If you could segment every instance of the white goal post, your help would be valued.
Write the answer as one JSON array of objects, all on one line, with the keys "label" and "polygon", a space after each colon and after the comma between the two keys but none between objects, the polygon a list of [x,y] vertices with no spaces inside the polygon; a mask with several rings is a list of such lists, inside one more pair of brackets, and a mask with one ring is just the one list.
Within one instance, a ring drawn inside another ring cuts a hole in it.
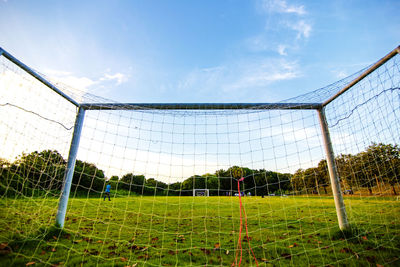
[{"label": "white goal post", "polygon": [[[323,144],[327,157],[327,163],[331,180],[332,191],[335,201],[335,205],[340,228],[344,229],[350,226],[348,222],[335,161],[325,110],[331,102],[347,92],[351,88],[392,58],[399,53],[399,46],[383,58],[367,69],[338,92],[323,102],[318,101],[314,102],[309,99],[303,102],[301,97],[292,102],[268,103],[99,103],[87,102],[79,103],[70,97],[39,74],[30,68],[1,48],[0,49],[0,56],[4,57],[29,74],[42,84],[61,96],[76,108],[77,112],[69,153],[65,178],[63,182],[62,192],[56,219],[56,223],[62,228],[64,224],[68,200],[70,193],[70,186],[74,170],[76,158],[85,112],[90,111],[123,111],[170,110],[185,110],[183,111],[193,110],[197,111],[202,110],[245,110],[249,111],[274,110],[313,110],[317,111],[323,138]],[[198,190],[203,190],[204,194],[210,195],[207,189],[193,189],[194,196]]]},{"label": "white goal post", "polygon": [[[305,262],[309,265],[366,265],[374,263],[394,264],[399,260],[397,248],[400,241],[393,232],[400,229],[400,205],[395,201],[400,188],[400,46],[375,64],[335,83],[303,95],[276,103],[118,103],[55,82],[36,72],[0,48],[0,190],[0,254],[7,254],[0,261],[7,265],[57,265],[65,253],[64,265],[88,262],[99,265],[162,266],[240,265],[244,255],[242,266],[254,266],[253,261],[277,265],[300,265]],[[269,198],[264,196],[286,196]]]},{"label": "white goal post", "polygon": [[204,196],[208,197],[209,195],[209,189],[193,189],[193,196]]}]

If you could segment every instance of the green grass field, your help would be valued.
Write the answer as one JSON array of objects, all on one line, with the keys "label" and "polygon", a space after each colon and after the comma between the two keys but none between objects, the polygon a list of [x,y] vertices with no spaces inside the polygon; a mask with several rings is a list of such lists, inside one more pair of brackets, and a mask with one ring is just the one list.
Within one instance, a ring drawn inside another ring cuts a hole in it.
[{"label": "green grass field", "polygon": [[[0,266],[50,265],[59,266],[92,266],[96,265],[105,266],[230,266],[234,263],[240,225],[239,218],[239,205],[237,197],[139,197],[114,198],[111,202],[90,198],[77,198],[70,200],[64,232],[59,232],[53,228],[57,206],[57,199],[45,198],[11,199],[6,197],[0,200]],[[348,216],[354,230],[352,234],[344,235],[338,231],[335,208],[332,197],[247,197],[242,199],[247,213],[250,242],[260,266],[290,265],[297,266],[380,266],[400,266],[400,202],[397,198],[357,197],[345,198]],[[242,266],[256,266],[253,257],[249,254],[247,239],[243,233],[243,257]]]}]

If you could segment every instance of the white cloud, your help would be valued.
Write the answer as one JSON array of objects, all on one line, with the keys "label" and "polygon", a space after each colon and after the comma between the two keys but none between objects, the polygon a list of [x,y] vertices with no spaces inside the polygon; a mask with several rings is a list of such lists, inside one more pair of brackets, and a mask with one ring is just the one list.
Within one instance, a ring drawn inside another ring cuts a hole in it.
[{"label": "white cloud", "polygon": [[310,21],[309,16],[304,5],[297,5],[288,3],[286,0],[263,0],[259,6],[262,15],[265,16],[265,27],[263,31],[246,40],[246,44],[249,49],[253,51],[274,51],[283,56],[287,56],[290,51],[299,49],[301,45],[301,41],[309,38],[312,32],[312,24]]},{"label": "white cloud", "polygon": [[52,69],[47,69],[46,68],[45,73],[48,75],[52,77],[68,76],[72,75],[72,73],[67,71],[56,70]]},{"label": "white cloud", "polygon": [[84,93],[88,92],[92,86],[104,87],[107,82],[115,82],[112,84],[117,86],[129,80],[126,74],[118,73],[112,74],[106,73],[102,76],[100,78],[94,79],[87,77],[81,76],[77,76],[70,72],[57,70],[47,69],[45,72],[55,84],[61,83],[66,85],[72,88],[77,89]]},{"label": "white cloud", "polygon": [[110,81],[114,80],[116,81],[116,85],[118,85],[122,84],[122,83],[127,81],[127,76],[121,73],[116,73],[114,74],[105,74],[101,79],[100,77],[100,81]]},{"label": "white cloud", "polygon": [[337,79],[342,79],[347,77],[349,75],[343,70],[332,70],[334,71],[331,71],[335,76]]},{"label": "white cloud", "polygon": [[257,52],[262,51],[266,51],[270,49],[271,49],[271,43],[268,39],[265,33],[261,33],[261,34],[254,36],[251,37],[245,40],[246,46],[251,50]]},{"label": "white cloud", "polygon": [[69,76],[65,76],[59,77],[58,78],[59,81],[72,87],[75,88],[85,91],[87,91],[89,87],[97,83],[96,82],[96,81],[86,77],[78,77],[70,75]]},{"label": "white cloud", "polygon": [[247,69],[242,69],[240,74],[239,72],[238,80],[232,84],[232,88],[241,88],[257,86],[265,86],[273,82],[284,80],[288,80],[296,78],[300,75],[297,66],[296,62],[290,62],[283,60],[270,60],[270,59],[263,62],[254,64],[250,64],[244,67]]},{"label": "white cloud", "polygon": [[288,23],[288,27],[297,32],[296,39],[301,39],[302,37],[307,38],[309,37],[312,29],[312,25],[303,20],[301,20],[294,23]]},{"label": "white cloud", "polygon": [[287,13],[291,14],[304,15],[306,14],[305,7],[302,5],[297,6],[295,5],[290,5],[284,0],[264,0],[262,5],[264,9],[268,12]]},{"label": "white cloud", "polygon": [[[197,69],[191,72],[183,79],[179,82],[178,87],[181,91],[199,92],[211,96],[219,96],[224,95],[224,98],[233,97],[227,101],[239,101],[241,94],[251,91],[254,98],[257,99],[257,90],[263,87],[263,95],[267,86],[275,82],[294,79],[301,76],[301,72],[296,61],[288,61],[283,59],[269,58],[263,58],[261,59],[244,60],[233,63],[227,63],[218,67],[202,69]],[[232,93],[227,96],[226,93]]]},{"label": "white cloud", "polygon": [[96,81],[90,78],[82,76],[81,77],[77,76],[70,72],[66,71],[50,69],[47,69],[44,71],[46,76],[48,76],[53,83],[57,84],[61,83],[84,92],[88,91],[90,87],[97,83],[96,82]]},{"label": "white cloud", "polygon": [[279,46],[278,44],[278,53],[283,56],[286,56],[287,55],[286,48],[287,48],[286,45],[284,45],[280,44]]}]

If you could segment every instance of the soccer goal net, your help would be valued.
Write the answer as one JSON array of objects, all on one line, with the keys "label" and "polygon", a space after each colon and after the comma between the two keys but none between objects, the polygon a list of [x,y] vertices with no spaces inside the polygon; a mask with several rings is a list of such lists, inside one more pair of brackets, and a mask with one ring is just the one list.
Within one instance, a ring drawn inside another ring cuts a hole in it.
[{"label": "soccer goal net", "polygon": [[208,198],[209,194],[209,189],[193,189],[193,196],[207,196]]},{"label": "soccer goal net", "polygon": [[278,103],[235,103],[165,104],[119,103],[77,90],[33,70],[0,48],[0,264],[6,266],[42,265],[47,266],[101,265],[108,266],[213,266],[302,265],[315,266],[338,265],[399,265],[400,229],[400,184],[400,61],[398,47],[376,63],[347,78],[313,92]]}]

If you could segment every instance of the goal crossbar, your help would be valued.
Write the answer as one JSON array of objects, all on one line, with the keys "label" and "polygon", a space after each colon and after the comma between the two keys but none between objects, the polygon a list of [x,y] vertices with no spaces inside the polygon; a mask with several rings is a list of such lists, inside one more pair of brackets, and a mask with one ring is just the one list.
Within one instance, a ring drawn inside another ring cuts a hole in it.
[{"label": "goal crossbar", "polygon": [[79,103],[64,93],[36,72],[8,53],[4,49],[0,48],[0,56],[4,56],[46,86],[79,108],[75,124],[68,162],[68,166],[63,185],[63,190],[59,205],[57,217],[57,224],[62,227],[64,223],[66,209],[70,192],[70,185],[73,174],[77,151],[79,144],[80,132],[82,128],[84,115],[85,110],[180,110],[279,110],[317,110],[319,115],[321,128],[323,135],[323,140],[327,156],[328,167],[331,178],[332,192],[335,198],[335,202],[340,228],[344,229],[349,226],[340,187],[339,178],[335,165],[334,156],[329,130],[324,112],[326,106],[363,79],[390,59],[400,53],[400,47],[397,47],[383,58],[370,67],[359,76],[326,101],[322,103],[287,103],[283,102],[277,103]]},{"label": "goal crossbar", "polygon": [[300,110],[319,109],[323,106],[319,103],[92,103],[84,103],[79,106],[87,110],[147,110],[151,109],[164,110],[233,110],[248,109],[261,110],[284,109],[295,109]]},{"label": "goal crossbar", "polygon": [[145,110],[149,109],[168,110],[226,110],[244,109],[267,110],[277,109],[310,110],[320,110],[359,82],[371,73],[396,55],[400,53],[400,46],[398,46],[366,70],[338,92],[322,103],[79,103],[64,93],[58,88],[44,78],[38,73],[20,61],[5,50],[0,47],[0,56],[3,56],[15,64],[38,80],[46,86],[73,104],[77,107],[81,107],[86,110]]}]

